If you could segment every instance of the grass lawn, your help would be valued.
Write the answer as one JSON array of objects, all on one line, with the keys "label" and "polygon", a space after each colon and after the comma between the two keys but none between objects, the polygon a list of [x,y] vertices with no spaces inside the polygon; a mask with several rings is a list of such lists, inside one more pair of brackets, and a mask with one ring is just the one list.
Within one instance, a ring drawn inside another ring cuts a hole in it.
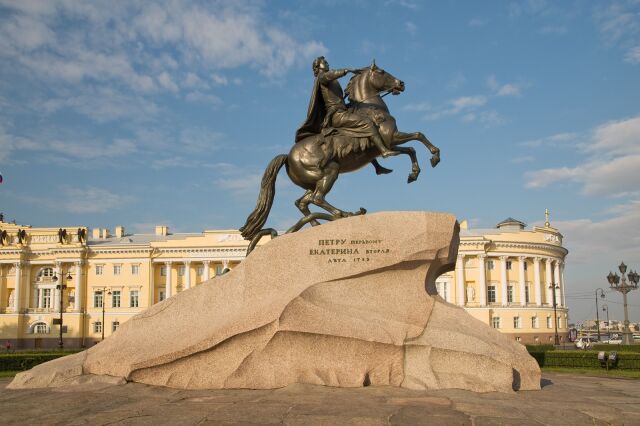
[{"label": "grass lawn", "polygon": [[605,369],[572,368],[555,367],[543,367],[541,372],[553,372],[560,373],[577,374],[589,376],[603,377],[607,377],[640,378],[640,371],[634,370],[622,370],[612,369],[608,371]]},{"label": "grass lawn", "polygon": [[0,377],[13,377],[18,373],[21,371],[0,371]]}]

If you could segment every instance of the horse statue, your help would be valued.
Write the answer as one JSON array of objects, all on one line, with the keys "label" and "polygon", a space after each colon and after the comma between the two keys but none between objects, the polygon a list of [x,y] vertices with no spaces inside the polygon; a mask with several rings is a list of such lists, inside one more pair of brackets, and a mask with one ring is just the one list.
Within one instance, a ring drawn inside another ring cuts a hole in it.
[{"label": "horse statue", "polygon": [[[294,203],[302,213],[303,217],[286,232],[295,232],[309,222],[313,227],[320,224],[318,220],[332,220],[366,213],[364,207],[355,212],[343,211],[328,203],[325,198],[341,173],[353,172],[373,162],[378,173],[386,173],[391,171],[378,166],[376,159],[382,153],[366,138],[359,138],[341,134],[340,129],[336,129],[330,135],[319,134],[306,137],[295,144],[288,154],[277,155],[268,165],[262,178],[260,191],[255,209],[248,217],[240,232],[244,238],[251,241],[247,254],[254,248],[260,238],[265,235],[277,236],[277,232],[272,228],[263,229],[272,206],[275,194],[275,183],[278,172],[284,165],[291,181],[305,190],[305,194]],[[405,83],[373,64],[369,67],[357,70],[345,89],[345,93],[349,100],[348,107],[357,113],[369,116],[378,127],[379,132],[385,143],[392,150],[409,156],[412,164],[411,171],[408,177],[408,183],[415,181],[421,172],[414,148],[399,146],[409,141],[416,140],[425,145],[432,155],[431,164],[433,168],[440,162],[440,150],[435,146],[420,132],[406,133],[398,130],[394,117],[390,113],[382,97],[390,93],[397,95],[405,90]],[[310,203],[327,211],[328,213],[312,213],[309,209]]]}]

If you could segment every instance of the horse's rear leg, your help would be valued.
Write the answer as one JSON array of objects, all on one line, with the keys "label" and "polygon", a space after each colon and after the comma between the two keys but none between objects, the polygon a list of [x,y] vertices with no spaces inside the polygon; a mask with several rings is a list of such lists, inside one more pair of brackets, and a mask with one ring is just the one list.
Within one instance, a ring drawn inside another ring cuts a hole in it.
[{"label": "horse's rear leg", "polygon": [[352,213],[343,211],[331,205],[325,200],[325,196],[331,189],[339,175],[339,165],[335,162],[329,162],[323,170],[324,174],[322,178],[317,182],[315,190],[313,192],[310,202],[326,210],[333,215],[337,217],[345,217],[352,216],[356,214],[362,214],[366,211],[361,208],[359,213]]},{"label": "horse's rear leg", "polygon": [[[302,212],[305,217],[310,215],[311,213],[308,207],[309,203],[311,202],[314,191],[312,190],[307,190],[301,198],[295,201],[296,207]],[[312,226],[316,226],[321,224],[316,220],[314,219],[309,222]]]}]

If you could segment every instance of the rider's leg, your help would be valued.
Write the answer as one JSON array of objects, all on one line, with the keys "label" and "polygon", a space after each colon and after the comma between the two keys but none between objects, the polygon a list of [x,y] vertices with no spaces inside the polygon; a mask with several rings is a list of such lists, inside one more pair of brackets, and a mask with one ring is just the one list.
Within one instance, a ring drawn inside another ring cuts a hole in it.
[{"label": "rider's leg", "polygon": [[380,151],[383,158],[386,158],[390,156],[394,156],[399,155],[399,152],[387,148],[384,142],[377,129],[374,126],[373,135],[369,138],[373,143]]},{"label": "rider's leg", "polygon": [[362,137],[368,137],[381,153],[384,158],[400,154],[388,148],[379,132],[377,127],[370,118],[357,114],[352,113],[348,111],[337,111],[332,117],[332,123],[335,128],[345,128],[362,135]]}]

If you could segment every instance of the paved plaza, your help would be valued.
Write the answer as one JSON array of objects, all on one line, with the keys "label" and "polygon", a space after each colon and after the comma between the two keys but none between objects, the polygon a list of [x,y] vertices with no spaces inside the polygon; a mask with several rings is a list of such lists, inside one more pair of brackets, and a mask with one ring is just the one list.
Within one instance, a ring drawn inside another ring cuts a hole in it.
[{"label": "paved plaza", "polygon": [[543,391],[524,391],[510,394],[494,393],[479,394],[460,390],[445,390],[421,392],[391,387],[337,388],[307,385],[296,385],[274,390],[181,390],[130,383],[123,386],[89,385],[58,389],[8,390],[4,388],[11,378],[0,379],[0,423],[7,425],[68,425],[170,425],[233,424],[376,425],[380,424],[481,425],[640,425],[640,381],[631,379],[590,377],[552,373],[543,373]]}]

